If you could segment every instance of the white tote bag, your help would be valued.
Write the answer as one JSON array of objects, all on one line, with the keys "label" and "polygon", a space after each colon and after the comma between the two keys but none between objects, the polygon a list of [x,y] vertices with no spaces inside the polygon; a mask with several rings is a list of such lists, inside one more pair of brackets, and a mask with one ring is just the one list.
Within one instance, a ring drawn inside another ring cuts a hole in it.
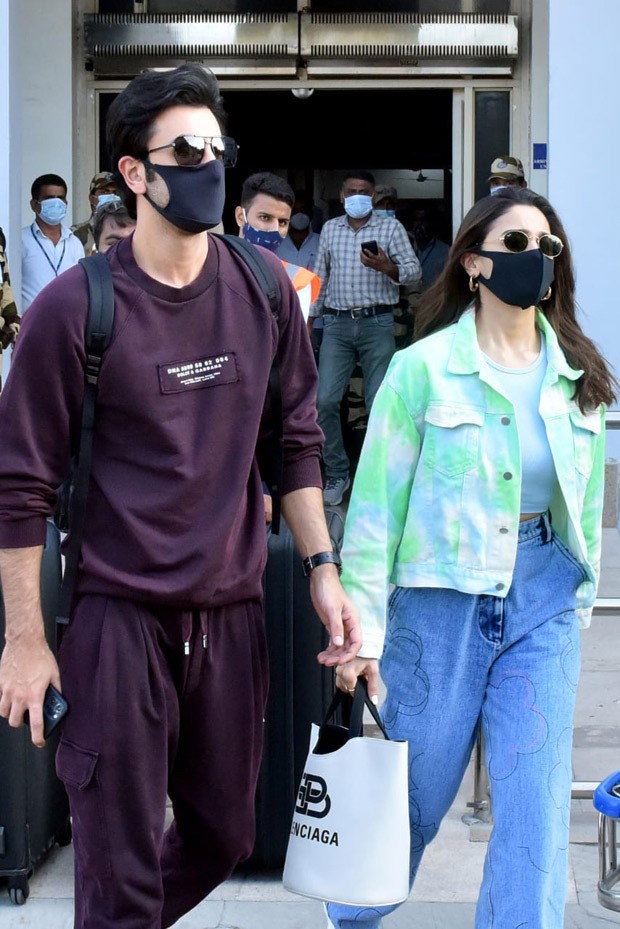
[{"label": "white tote bag", "polygon": [[[351,698],[338,690],[322,726],[312,726],[311,745],[297,797],[283,874],[283,885],[288,890],[323,900],[359,906],[387,905],[401,902],[408,897],[410,844],[408,805],[408,742],[389,740],[376,710],[369,700],[365,680],[359,679],[354,696],[349,729],[328,722],[336,709]],[[385,738],[362,737],[363,709],[367,705]]]}]

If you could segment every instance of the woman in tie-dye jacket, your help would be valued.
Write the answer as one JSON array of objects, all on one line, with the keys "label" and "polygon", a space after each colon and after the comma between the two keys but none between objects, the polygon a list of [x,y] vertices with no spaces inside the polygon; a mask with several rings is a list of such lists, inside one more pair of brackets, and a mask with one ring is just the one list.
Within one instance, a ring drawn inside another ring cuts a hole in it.
[{"label": "woman in tie-dye jacket", "polygon": [[[482,720],[495,823],[487,854],[476,916],[476,929],[559,929],[563,924],[569,835],[572,723],[579,668],[579,627],[588,626],[599,574],[604,474],[604,407],[613,400],[616,383],[605,362],[576,320],[573,272],[568,242],[558,216],[545,199],[527,190],[505,189],[476,203],[462,223],[443,274],[424,297],[417,321],[417,342],[396,355],[375,401],[351,499],[343,551],[343,581],[361,616],[364,640],[359,658],[338,669],[338,686],[350,690],[359,674],[368,678],[370,694],[377,693],[377,658],[388,691],[382,713],[390,736],[410,741],[411,879],[455,796],[470,757],[478,722]],[[394,907],[358,908],[329,904],[329,919],[339,929],[375,929]]]}]

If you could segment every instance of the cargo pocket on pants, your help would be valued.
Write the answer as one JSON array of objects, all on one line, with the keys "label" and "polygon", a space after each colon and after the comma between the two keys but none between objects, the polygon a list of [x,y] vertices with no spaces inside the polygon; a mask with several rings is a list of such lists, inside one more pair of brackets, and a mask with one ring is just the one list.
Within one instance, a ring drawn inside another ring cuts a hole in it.
[{"label": "cargo pocket on pants", "polygon": [[99,881],[112,875],[110,848],[102,791],[98,776],[99,756],[97,752],[85,749],[67,740],[61,740],[56,755],[56,773],[65,786],[69,798],[72,821],[72,827],[77,869],[85,876],[89,874]]}]

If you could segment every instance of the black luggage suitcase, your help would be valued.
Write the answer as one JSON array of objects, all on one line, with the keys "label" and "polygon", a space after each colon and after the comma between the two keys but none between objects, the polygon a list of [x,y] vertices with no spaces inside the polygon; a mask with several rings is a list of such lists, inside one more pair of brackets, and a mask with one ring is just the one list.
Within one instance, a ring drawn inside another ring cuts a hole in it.
[{"label": "black luggage suitcase", "polygon": [[[10,728],[6,720],[0,718],[0,879],[6,879],[11,900],[17,904],[25,903],[29,893],[29,879],[36,865],[56,843],[63,845],[70,843],[71,837],[68,801],[64,788],[55,772],[55,755],[59,737],[59,727],[52,734],[43,749],[36,748],[31,742],[29,728],[25,725],[17,729]],[[60,540],[58,529],[48,520],[46,543],[43,558],[41,580],[41,594],[46,636],[50,645],[55,646],[57,612],[61,575]],[[4,608],[0,597],[0,642],[4,642]]]},{"label": "black luggage suitcase", "polygon": [[[269,869],[281,868],[284,862],[295,799],[308,751],[311,723],[322,721],[333,695],[333,669],[318,664],[316,656],[327,645],[327,634],[311,602],[308,579],[303,575],[301,557],[297,551],[289,528],[282,521],[279,536],[269,535],[268,560],[263,580],[265,596],[265,622],[270,664],[270,690],[265,719],[263,759],[256,800],[256,840],[253,853],[248,862],[249,867]],[[326,512],[333,548],[339,552],[342,543],[343,521],[339,511],[335,509]]]}]

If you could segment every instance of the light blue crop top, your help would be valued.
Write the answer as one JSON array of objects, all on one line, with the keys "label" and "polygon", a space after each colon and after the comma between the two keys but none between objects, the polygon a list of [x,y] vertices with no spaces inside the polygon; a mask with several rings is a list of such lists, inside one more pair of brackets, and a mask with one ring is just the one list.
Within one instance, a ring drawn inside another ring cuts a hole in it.
[{"label": "light blue crop top", "polygon": [[547,511],[557,483],[556,472],[543,420],[539,412],[541,389],[546,370],[546,349],[544,337],[541,332],[541,351],[536,361],[527,368],[506,368],[484,355],[485,360],[494,373],[504,394],[514,406],[519,437],[522,464],[521,513],[537,513]]}]

